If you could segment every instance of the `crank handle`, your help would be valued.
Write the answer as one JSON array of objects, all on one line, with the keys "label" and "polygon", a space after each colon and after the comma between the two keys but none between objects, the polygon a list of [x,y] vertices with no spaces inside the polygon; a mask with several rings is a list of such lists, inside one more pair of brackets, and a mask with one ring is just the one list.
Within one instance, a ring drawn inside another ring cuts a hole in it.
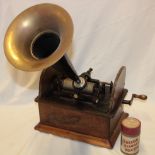
[{"label": "crank handle", "polygon": [[147,96],[146,95],[142,95],[132,94],[132,96],[130,100],[123,100],[123,102],[121,103],[131,105],[133,102],[134,98],[137,98],[142,100],[146,100],[147,98]]}]

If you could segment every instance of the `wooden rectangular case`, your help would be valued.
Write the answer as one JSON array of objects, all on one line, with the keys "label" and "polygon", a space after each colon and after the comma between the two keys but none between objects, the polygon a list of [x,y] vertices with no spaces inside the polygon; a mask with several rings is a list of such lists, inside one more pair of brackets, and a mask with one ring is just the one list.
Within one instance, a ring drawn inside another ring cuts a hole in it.
[{"label": "wooden rectangular case", "polygon": [[120,132],[120,126],[122,119],[127,118],[128,114],[123,112],[123,107],[119,106],[115,112],[113,114],[107,115],[91,110],[87,108],[80,109],[74,105],[72,105],[54,101],[50,101],[40,100],[38,104],[39,108],[40,117],[40,121],[39,124],[34,128],[37,130],[48,133],[52,133],[52,134],[64,137],[81,141],[100,146],[108,148],[112,148]]}]

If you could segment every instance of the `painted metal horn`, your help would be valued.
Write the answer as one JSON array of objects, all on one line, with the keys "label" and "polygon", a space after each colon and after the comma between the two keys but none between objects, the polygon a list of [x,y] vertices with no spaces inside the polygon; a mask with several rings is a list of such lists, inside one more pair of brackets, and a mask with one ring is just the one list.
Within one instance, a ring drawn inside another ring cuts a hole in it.
[{"label": "painted metal horn", "polygon": [[73,23],[71,18],[69,14],[62,7],[52,4],[41,4],[33,6],[27,9],[18,15],[12,22],[8,28],[5,36],[4,43],[4,48],[5,54],[9,62],[15,67],[21,70],[28,71],[34,71],[41,70],[55,64],[54,66],[59,66],[59,70],[60,69],[66,72],[69,77],[75,81],[79,81],[79,78],[76,73],[72,65],[67,57],[65,53],[68,51],[72,42],[73,32]]}]

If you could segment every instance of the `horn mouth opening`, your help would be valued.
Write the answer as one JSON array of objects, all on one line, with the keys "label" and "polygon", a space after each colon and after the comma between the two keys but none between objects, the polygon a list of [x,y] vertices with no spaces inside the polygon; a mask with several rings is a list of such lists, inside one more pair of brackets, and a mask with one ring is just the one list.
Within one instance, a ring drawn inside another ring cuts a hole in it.
[{"label": "horn mouth opening", "polygon": [[42,32],[37,35],[32,41],[30,49],[31,51],[31,55],[36,59],[40,59],[38,60],[43,59],[49,57],[50,55],[56,51],[60,44],[60,38],[58,34],[52,31],[44,31],[46,32]]}]

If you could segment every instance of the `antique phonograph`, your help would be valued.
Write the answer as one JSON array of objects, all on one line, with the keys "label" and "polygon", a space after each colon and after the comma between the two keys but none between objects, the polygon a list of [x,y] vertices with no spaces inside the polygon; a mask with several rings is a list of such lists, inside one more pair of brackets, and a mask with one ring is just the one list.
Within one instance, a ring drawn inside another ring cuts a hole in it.
[{"label": "antique phonograph", "polygon": [[124,100],[128,90],[124,88],[126,72],[126,67],[121,67],[116,77],[114,82],[103,82],[97,79],[93,79],[91,76],[92,68],[78,76],[74,68],[68,58],[66,54],[72,42],[73,32],[73,24],[70,15],[62,7],[52,4],[38,4],[27,9],[17,16],[9,26],[4,39],[4,49],[6,57],[11,64],[17,68],[26,71],[32,71],[43,70],[40,78],[39,89],[39,94],[35,101],[38,102],[40,120],[39,124],[34,129],[48,133],[50,133],[69,138],[86,142],[92,144],[102,146],[108,148],[112,148],[120,132],[120,124],[123,118],[125,118],[129,115],[123,111],[123,104],[127,104],[131,105],[133,98],[147,99],[146,95],[139,95],[133,94],[132,99],[130,100]]}]

